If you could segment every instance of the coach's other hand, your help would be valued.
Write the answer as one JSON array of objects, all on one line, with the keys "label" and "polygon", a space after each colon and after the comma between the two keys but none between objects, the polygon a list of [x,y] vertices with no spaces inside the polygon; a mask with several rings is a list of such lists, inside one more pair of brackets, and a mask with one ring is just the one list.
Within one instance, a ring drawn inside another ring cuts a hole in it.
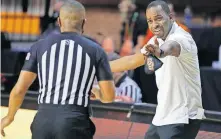
[{"label": "coach's other hand", "polygon": [[10,118],[7,116],[1,119],[1,132],[2,136],[5,136],[4,128],[11,124],[14,120],[15,119]]}]

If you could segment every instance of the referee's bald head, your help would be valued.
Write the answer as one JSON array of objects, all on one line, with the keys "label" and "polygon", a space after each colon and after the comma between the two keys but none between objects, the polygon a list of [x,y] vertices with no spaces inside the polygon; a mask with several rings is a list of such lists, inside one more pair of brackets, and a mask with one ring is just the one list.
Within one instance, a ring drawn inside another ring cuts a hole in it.
[{"label": "referee's bald head", "polygon": [[70,31],[82,31],[83,29],[84,24],[85,20],[85,10],[84,6],[80,3],[74,0],[66,0],[68,1],[64,1],[64,2],[60,9],[59,14],[59,23],[61,30],[61,31],[65,32]]}]

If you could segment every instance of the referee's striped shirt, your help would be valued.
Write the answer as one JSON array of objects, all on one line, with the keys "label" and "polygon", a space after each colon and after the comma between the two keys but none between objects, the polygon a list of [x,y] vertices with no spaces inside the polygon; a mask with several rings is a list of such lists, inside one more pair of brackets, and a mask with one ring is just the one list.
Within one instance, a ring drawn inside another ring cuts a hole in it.
[{"label": "referee's striped shirt", "polygon": [[134,81],[125,73],[119,80],[115,85],[116,87],[116,96],[126,96],[130,97],[133,101],[133,102],[137,103],[141,103],[142,95],[141,90],[138,85],[137,85],[135,81]]},{"label": "referee's striped shirt", "polygon": [[89,105],[90,91],[95,75],[99,81],[104,80],[112,80],[112,75],[107,57],[105,53],[101,47],[97,44],[86,38],[76,33],[66,32],[59,34],[55,34],[48,37],[46,39],[40,40],[32,46],[30,51],[26,57],[25,63],[22,70],[29,71],[33,72],[38,74],[39,82],[39,91],[38,104],[58,104],[62,105],[69,104],[73,104],[86,107]]}]

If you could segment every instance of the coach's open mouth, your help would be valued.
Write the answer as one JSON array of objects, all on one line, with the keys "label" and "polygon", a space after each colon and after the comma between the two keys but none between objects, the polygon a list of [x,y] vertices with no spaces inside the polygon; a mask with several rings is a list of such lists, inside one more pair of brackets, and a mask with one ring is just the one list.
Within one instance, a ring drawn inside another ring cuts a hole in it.
[{"label": "coach's open mouth", "polygon": [[162,30],[154,30],[154,34],[160,34],[160,31]]}]

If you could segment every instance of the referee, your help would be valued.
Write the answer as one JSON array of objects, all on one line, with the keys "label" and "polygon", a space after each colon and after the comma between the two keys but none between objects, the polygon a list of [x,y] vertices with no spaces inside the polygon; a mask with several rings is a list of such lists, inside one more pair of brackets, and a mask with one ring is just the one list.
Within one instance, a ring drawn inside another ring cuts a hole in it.
[{"label": "referee", "polygon": [[82,4],[74,0],[72,1],[69,0],[63,4],[60,10],[60,17],[57,19],[60,27],[61,33],[52,35],[44,39],[39,41],[33,45],[30,51],[27,55],[25,63],[15,86],[10,93],[9,108],[8,114],[1,121],[1,134],[5,137],[4,128],[11,124],[17,111],[20,107],[23,101],[25,95],[29,87],[38,75],[40,87],[38,100],[39,108],[37,113],[31,125],[32,139],[92,139],[94,134],[95,128],[89,117],[88,111],[90,91],[95,75],[101,88],[100,99],[103,103],[109,103],[113,101],[115,97],[115,90],[112,75],[106,54],[99,45],[82,36],[83,28],[85,21],[85,9]]}]

